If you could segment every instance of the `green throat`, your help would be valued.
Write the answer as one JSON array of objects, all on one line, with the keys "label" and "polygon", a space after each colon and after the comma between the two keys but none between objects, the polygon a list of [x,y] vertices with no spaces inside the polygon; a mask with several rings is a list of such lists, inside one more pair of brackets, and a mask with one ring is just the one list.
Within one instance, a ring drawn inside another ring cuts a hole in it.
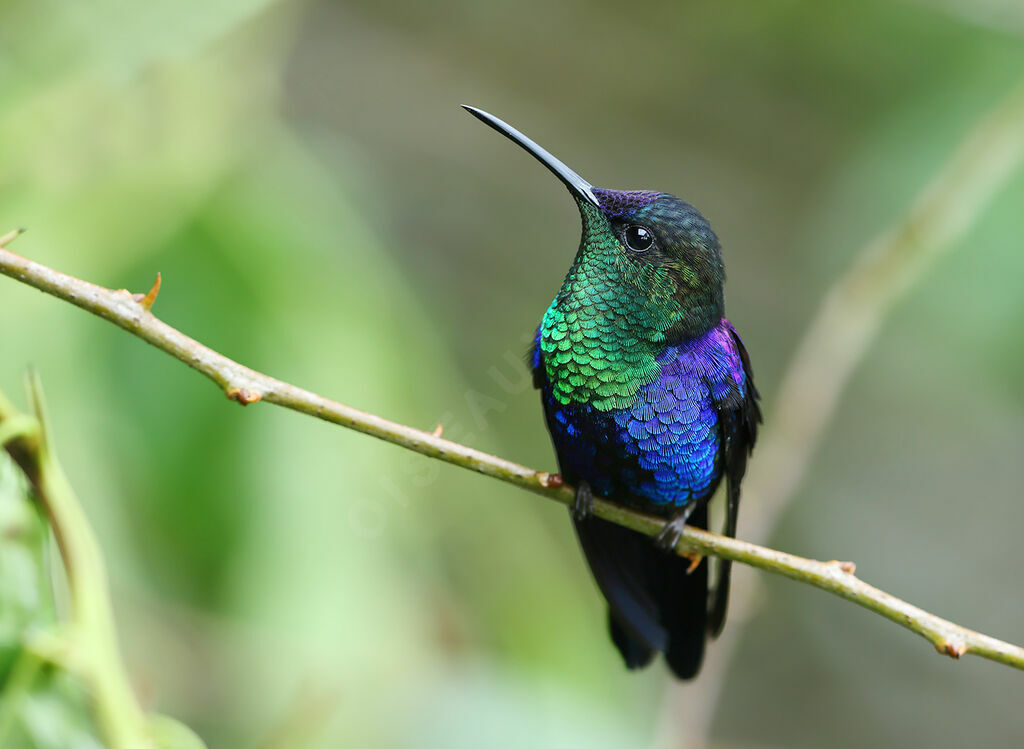
[{"label": "green throat", "polygon": [[656,359],[667,343],[666,332],[677,325],[684,311],[676,296],[678,287],[667,270],[629,256],[612,231],[608,221],[597,208],[582,203],[583,235],[576,258],[559,292],[545,314],[541,325],[540,348],[548,380],[555,398],[563,404],[587,404],[601,411],[630,407],[638,390],[658,378],[661,368]]}]

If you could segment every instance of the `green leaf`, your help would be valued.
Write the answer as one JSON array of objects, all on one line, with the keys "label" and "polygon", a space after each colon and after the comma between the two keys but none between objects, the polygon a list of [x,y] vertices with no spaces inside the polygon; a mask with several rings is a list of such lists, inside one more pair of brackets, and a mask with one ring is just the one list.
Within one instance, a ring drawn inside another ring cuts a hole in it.
[{"label": "green leaf", "polygon": [[189,728],[175,719],[162,715],[150,715],[149,720],[149,727],[151,735],[160,749],[206,749],[205,743]]},{"label": "green leaf", "polygon": [[47,669],[20,704],[20,720],[15,727],[10,743],[4,742],[2,746],[14,749],[103,749],[104,745],[98,736],[89,711],[87,699],[77,683],[66,673],[55,669]]}]

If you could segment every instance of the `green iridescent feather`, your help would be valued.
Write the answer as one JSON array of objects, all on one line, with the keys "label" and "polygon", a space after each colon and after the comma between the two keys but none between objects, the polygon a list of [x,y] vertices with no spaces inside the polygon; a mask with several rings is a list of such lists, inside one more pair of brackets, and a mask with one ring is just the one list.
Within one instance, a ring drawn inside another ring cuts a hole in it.
[{"label": "green iridescent feather", "polygon": [[583,236],[576,258],[557,296],[545,314],[541,326],[540,344],[549,382],[553,384],[553,396],[563,404],[587,404],[601,411],[631,407],[640,388],[655,381],[661,372],[655,357],[664,349],[667,331],[677,324],[684,310],[676,298],[678,286],[666,269],[632,258],[619,242],[606,217],[597,208],[582,204]]}]

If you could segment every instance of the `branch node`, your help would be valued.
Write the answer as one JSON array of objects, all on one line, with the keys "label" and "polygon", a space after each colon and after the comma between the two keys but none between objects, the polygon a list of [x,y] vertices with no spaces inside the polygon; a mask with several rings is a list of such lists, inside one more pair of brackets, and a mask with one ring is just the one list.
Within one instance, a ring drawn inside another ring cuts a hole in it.
[{"label": "branch node", "polygon": [[967,652],[967,645],[962,641],[958,641],[944,640],[936,644],[936,649],[942,654],[947,655],[954,659],[958,659]]},{"label": "branch node", "polygon": [[837,568],[842,572],[853,575],[856,571],[856,563],[849,561],[829,560],[826,564]]},{"label": "branch node", "polygon": [[132,298],[142,306],[146,311],[150,311],[157,298],[161,287],[162,279],[161,273],[159,271],[151,288],[145,295],[141,294],[133,294]]},{"label": "branch node", "polygon": [[564,485],[564,482],[561,475],[557,473],[539,472],[536,475],[538,482],[542,487],[549,488],[558,488]]},{"label": "branch node", "polygon": [[224,393],[229,399],[237,402],[244,406],[260,401],[262,397],[259,393],[249,390],[237,387],[230,387]]}]

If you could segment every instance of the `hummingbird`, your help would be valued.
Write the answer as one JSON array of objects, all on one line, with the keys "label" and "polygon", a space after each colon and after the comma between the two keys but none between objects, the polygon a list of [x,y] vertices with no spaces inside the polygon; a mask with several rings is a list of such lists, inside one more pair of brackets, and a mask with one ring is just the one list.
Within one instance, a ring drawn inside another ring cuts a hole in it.
[{"label": "hummingbird", "polygon": [[[607,602],[610,637],[629,670],[646,667],[660,651],[674,676],[688,680],[699,673],[708,637],[717,637],[725,623],[730,577],[730,561],[717,562],[714,589],[709,590],[709,560],[673,553],[686,524],[708,528],[708,504],[724,477],[726,484],[724,534],[735,536],[742,478],[762,420],[749,357],[740,336],[724,314],[724,267],[719,240],[702,213],[674,195],[656,191],[624,191],[594,187],[537,143],[497,117],[464,104],[468,112],[530,153],[562,182],[575,200],[583,223],[580,244],[561,287],[541,320],[528,359],[564,481],[576,488],[570,516],[590,569]],[[654,539],[593,515],[594,496],[665,519],[664,527]]]}]

